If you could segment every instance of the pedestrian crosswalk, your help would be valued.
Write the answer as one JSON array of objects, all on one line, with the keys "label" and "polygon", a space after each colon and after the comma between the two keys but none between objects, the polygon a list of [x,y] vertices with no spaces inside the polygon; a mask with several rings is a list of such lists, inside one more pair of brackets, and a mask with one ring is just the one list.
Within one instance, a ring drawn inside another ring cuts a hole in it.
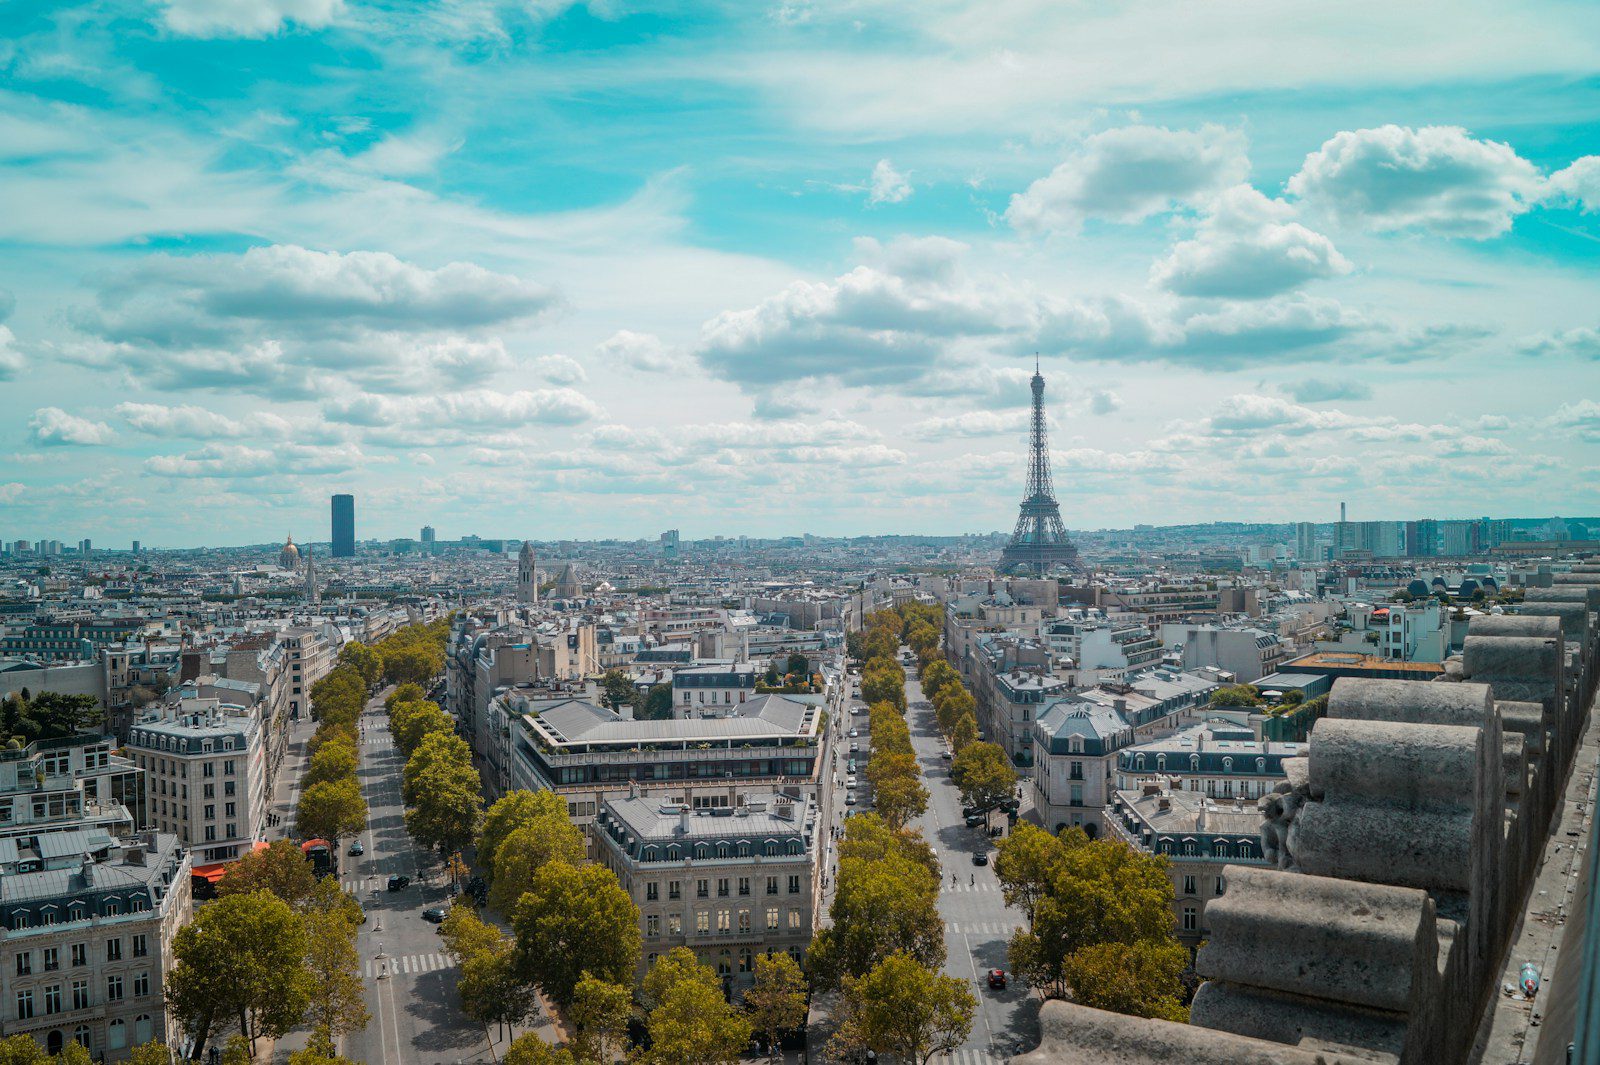
[{"label": "pedestrian crosswalk", "polygon": [[947,893],[997,893],[1001,890],[994,881],[962,882],[958,880],[953,886],[947,882],[943,883],[942,890]]},{"label": "pedestrian crosswalk", "polygon": [[435,952],[435,953],[408,955],[369,960],[365,965],[365,976],[370,979],[383,975],[393,978],[408,975],[418,975],[455,967],[455,961],[447,954]]},{"label": "pedestrian crosswalk", "polygon": [[1010,922],[968,922],[964,921],[958,922],[953,921],[945,923],[946,932],[951,934],[974,935],[1009,936],[1015,932],[1019,926]]},{"label": "pedestrian crosswalk", "polygon": [[961,1048],[947,1053],[942,1057],[933,1060],[943,1065],[1001,1065],[1010,1060],[1010,1054],[994,1053],[984,1048]]}]

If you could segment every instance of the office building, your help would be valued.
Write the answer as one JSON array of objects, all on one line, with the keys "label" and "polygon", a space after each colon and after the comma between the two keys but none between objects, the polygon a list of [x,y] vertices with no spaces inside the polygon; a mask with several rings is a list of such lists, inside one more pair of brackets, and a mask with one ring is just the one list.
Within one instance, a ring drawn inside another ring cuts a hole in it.
[{"label": "office building", "polygon": [[331,555],[335,557],[351,557],[355,556],[354,511],[354,496],[347,494],[335,494],[331,500],[331,538],[332,542]]}]

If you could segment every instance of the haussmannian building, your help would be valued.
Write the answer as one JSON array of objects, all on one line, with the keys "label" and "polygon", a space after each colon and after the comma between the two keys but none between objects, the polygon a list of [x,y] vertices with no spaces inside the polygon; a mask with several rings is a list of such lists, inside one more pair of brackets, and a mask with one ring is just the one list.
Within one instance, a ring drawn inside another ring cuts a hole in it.
[{"label": "haussmannian building", "polygon": [[812,933],[815,905],[817,808],[810,799],[778,794],[750,795],[736,808],[698,809],[635,794],[604,801],[590,830],[595,843],[595,859],[611,869],[639,908],[643,940],[639,976],[660,956],[677,947],[687,947],[716,970],[730,999],[738,999],[753,981],[753,959],[764,953],[788,953],[802,966]]}]

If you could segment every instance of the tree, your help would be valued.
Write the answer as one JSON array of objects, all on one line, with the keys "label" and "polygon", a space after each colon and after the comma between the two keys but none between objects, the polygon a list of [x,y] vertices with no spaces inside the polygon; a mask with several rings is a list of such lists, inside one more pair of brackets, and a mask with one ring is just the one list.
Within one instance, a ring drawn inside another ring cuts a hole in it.
[{"label": "tree", "polygon": [[871,812],[852,815],[846,823],[844,837],[840,844],[839,859],[855,859],[863,861],[878,861],[890,857],[904,858],[924,867],[934,879],[935,891],[941,869],[931,847],[919,832],[903,829],[893,829],[876,814]]},{"label": "tree", "polygon": [[76,1042],[68,1042],[59,1054],[51,1056],[36,1039],[28,1035],[16,1035],[0,1040],[0,1065],[92,1065],[92,1059],[88,1051]]},{"label": "tree", "polygon": [[537,984],[550,998],[563,1005],[570,1003],[575,986],[585,971],[600,979],[615,983],[630,983],[635,972],[641,944],[637,907],[611,871],[594,863],[575,866],[563,861],[550,861],[538,869],[513,913],[517,971],[526,982]]},{"label": "tree", "polygon": [[581,1065],[569,1049],[554,1047],[543,1041],[538,1034],[530,1032],[517,1037],[507,1049],[502,1059],[502,1065]]},{"label": "tree", "polygon": [[45,691],[37,694],[29,701],[27,715],[35,724],[37,730],[35,736],[40,739],[48,739],[72,736],[83,732],[98,731],[104,728],[104,714],[96,697],[91,695],[71,695],[57,692]]},{"label": "tree", "polygon": [[720,982],[711,967],[696,962],[690,952],[678,947],[665,958],[659,959],[646,978],[651,1004],[646,1022],[652,1044],[645,1060],[653,1065],[732,1065],[738,1061],[750,1039],[751,1025],[724,997]]},{"label": "tree", "polygon": [[457,987],[463,1011],[482,1025],[516,1025],[526,1023],[536,1010],[536,1001],[532,988],[517,972],[513,951],[509,943],[502,941],[492,948],[471,954],[462,962]]},{"label": "tree", "polygon": [[901,828],[927,810],[929,794],[917,778],[897,775],[886,779],[874,788],[874,798],[878,811],[887,823],[894,828]]},{"label": "tree", "polygon": [[397,686],[384,700],[385,712],[392,713],[395,706],[401,703],[421,701],[426,698],[426,693],[422,687],[415,683],[404,683]]},{"label": "tree", "polygon": [[897,952],[907,952],[924,964],[937,968],[945,961],[944,926],[937,904],[939,875],[917,860],[897,852],[876,860],[841,857],[835,897],[830,907],[831,925],[817,933],[810,952],[811,976],[815,987],[826,991],[838,986],[845,977],[862,977],[886,957]]},{"label": "tree", "polygon": [[485,864],[487,874],[492,881],[494,873],[493,856],[502,842],[515,830],[544,817],[566,818],[565,803],[553,792],[518,789],[509,792],[489,807],[483,819],[477,846],[480,861]]},{"label": "tree", "polygon": [[308,1046],[301,1050],[291,1053],[289,1060],[289,1065],[358,1065],[348,1059],[333,1053],[332,1045],[324,1045]]},{"label": "tree", "polygon": [[446,951],[460,961],[478,953],[496,949],[505,939],[498,929],[482,921],[475,910],[458,899],[440,925],[439,930]]},{"label": "tree", "polygon": [[843,1049],[868,1049],[916,1065],[923,1065],[935,1054],[958,1048],[969,1035],[977,1001],[962,979],[942,975],[902,952],[881,960],[866,976],[845,982],[844,1019],[835,1038]]},{"label": "tree", "polygon": [[932,698],[940,730],[948,737],[952,736],[957,723],[965,716],[975,716],[977,702],[958,681],[946,685]]},{"label": "tree", "polygon": [[997,745],[985,742],[972,742],[965,745],[952,762],[952,779],[959,788],[964,804],[986,810],[996,808],[1012,798],[1017,779],[1017,775],[1003,749]]},{"label": "tree", "polygon": [[523,893],[529,889],[536,871],[550,861],[562,861],[575,866],[583,862],[586,852],[583,833],[569,822],[564,811],[558,815],[546,815],[518,828],[500,844],[492,863],[496,873],[490,889],[488,904],[501,914],[510,914]]},{"label": "tree", "polygon": [[[164,1042],[155,1041],[133,1046],[128,1061],[128,1065],[173,1065],[175,1058],[174,1053]],[[6,1060],[0,1055],[0,1063]]]},{"label": "tree", "polygon": [[168,1010],[195,1042],[193,1056],[201,1059],[206,1041],[235,1022],[241,1034],[251,1042],[259,1035],[279,1037],[298,1025],[305,1014],[312,986],[305,966],[306,936],[300,917],[282,900],[263,890],[249,894],[222,897],[204,907],[177,934],[174,941],[175,966],[167,977],[165,995]]},{"label": "tree", "polygon": [[861,692],[863,700],[870,704],[887,702],[903,715],[905,709],[904,672],[890,660],[881,660],[879,666],[870,661],[862,679]]},{"label": "tree", "polygon": [[452,734],[429,733],[408,760],[402,774],[403,800],[410,806],[405,815],[407,829],[418,843],[430,847],[439,847],[446,852],[463,847],[475,837],[482,814],[481,780],[471,761],[470,749],[462,739]]},{"label": "tree", "polygon": [[1258,705],[1261,701],[1259,689],[1249,684],[1238,684],[1220,688],[1213,692],[1209,705],[1220,707],[1246,707]]},{"label": "tree", "polygon": [[339,780],[318,782],[302,790],[297,807],[296,823],[298,832],[306,839],[323,838],[337,843],[341,836],[353,835],[364,830],[367,824],[368,809],[359,784],[352,776]]},{"label": "tree", "polygon": [[297,908],[304,915],[319,914],[338,917],[353,928],[365,923],[366,915],[359,901],[352,894],[341,889],[337,878],[325,877],[318,880],[314,888]]},{"label": "tree", "polygon": [[775,1061],[779,1056],[779,1043],[783,1033],[800,1028],[805,1024],[808,1012],[807,988],[803,975],[791,956],[785,953],[769,953],[755,958],[753,984],[746,992],[744,1000],[753,1027],[767,1038],[769,1056]]},{"label": "tree", "polygon": [[950,732],[950,742],[952,749],[958,754],[971,744],[978,741],[979,734],[975,718],[971,712],[962,715]]},{"label": "tree", "polygon": [[673,717],[672,706],[672,688],[670,684],[656,684],[651,686],[646,695],[641,713],[637,715],[644,720],[669,720]]},{"label": "tree", "polygon": [[1135,944],[1105,943],[1082,947],[1066,958],[1063,970],[1074,1000],[1090,1007],[1136,1016],[1157,1018],[1182,1023],[1187,1023],[1188,1012],[1182,1001],[1182,975],[1187,963],[1187,951],[1177,942],[1143,941]]},{"label": "tree", "polygon": [[415,805],[423,793],[438,782],[430,775],[442,766],[450,769],[471,768],[472,763],[470,746],[462,738],[453,734],[429,733],[408,757],[402,772],[402,797],[405,804]]},{"label": "tree", "polygon": [[598,980],[585,973],[575,987],[573,1001],[566,1014],[576,1030],[571,1045],[574,1054],[581,1060],[609,1061],[608,1047],[626,1032],[632,1012],[632,993],[629,986]]},{"label": "tree", "polygon": [[804,654],[796,652],[788,655],[786,663],[786,674],[804,679],[809,679],[809,661]]},{"label": "tree", "polygon": [[[411,704],[399,704],[391,718],[391,730],[396,745],[407,759],[428,735],[438,733],[449,734],[454,731],[455,721],[451,716],[443,712],[435,702],[422,701]],[[402,715],[399,711],[403,707],[411,707],[410,711]]]},{"label": "tree", "polygon": [[316,1035],[330,1052],[339,1036],[365,1028],[370,1018],[364,1004],[364,992],[356,943],[356,923],[341,909],[311,909],[303,915],[306,945],[305,966],[310,978],[310,1004],[305,1018]]},{"label": "tree", "polygon": [[623,706],[632,704],[638,693],[633,681],[625,672],[619,669],[609,669],[600,678],[602,705],[614,710],[619,710]]},{"label": "tree", "polygon": [[309,765],[302,781],[302,786],[307,787],[320,782],[354,778],[358,767],[358,759],[354,745],[346,742],[341,738],[336,742],[324,742],[311,757]]},{"label": "tree", "polygon": [[317,878],[310,863],[297,845],[288,840],[276,840],[263,849],[248,853],[228,866],[216,889],[218,896],[247,895],[264,889],[293,907],[297,907],[309,896],[317,884]]},{"label": "tree", "polygon": [[425,685],[443,670],[443,649],[414,644],[383,652],[384,674],[389,681],[396,683],[413,683],[420,686]]},{"label": "tree", "polygon": [[376,651],[359,641],[345,644],[339,655],[339,663],[349,666],[357,672],[366,686],[370,688],[378,682],[382,675],[384,666],[382,658]]},{"label": "tree", "polygon": [[1059,841],[1045,830],[1025,821],[1019,821],[1008,834],[998,842],[993,868],[1000,882],[1005,903],[1021,909],[1032,926],[1035,904],[1048,890],[1064,853]]}]

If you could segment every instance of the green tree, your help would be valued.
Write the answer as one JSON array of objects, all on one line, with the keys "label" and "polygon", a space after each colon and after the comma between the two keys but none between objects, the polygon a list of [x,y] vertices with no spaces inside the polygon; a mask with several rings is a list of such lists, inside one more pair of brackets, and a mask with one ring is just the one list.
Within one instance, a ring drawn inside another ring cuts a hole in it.
[{"label": "green tree", "polygon": [[306,772],[302,780],[302,787],[308,787],[317,783],[355,778],[359,759],[354,745],[345,742],[342,738],[336,742],[324,742],[312,756]]},{"label": "green tree", "polygon": [[997,745],[985,742],[970,742],[955,757],[952,764],[952,779],[959,789],[964,804],[985,809],[992,809],[1011,799],[1017,780],[1017,775],[1003,749]]},{"label": "green tree", "polygon": [[443,671],[444,663],[443,649],[416,644],[382,652],[385,678],[394,683],[411,683],[424,686]]},{"label": "green tree", "polygon": [[948,737],[952,737],[958,722],[964,717],[975,717],[976,709],[976,701],[958,681],[947,685],[931,700],[935,706],[936,718],[942,733]]},{"label": "green tree", "polygon": [[437,785],[436,770],[443,769],[453,771],[472,766],[471,750],[465,740],[453,734],[432,733],[427,735],[407,760],[402,772],[402,797],[405,805],[415,805],[428,788]]},{"label": "green tree", "polygon": [[395,706],[405,702],[417,702],[425,699],[426,693],[422,687],[415,683],[404,683],[399,685],[385,697],[384,704],[386,713],[392,713]]},{"label": "green tree", "polygon": [[30,1035],[16,1035],[0,1040],[0,1065],[92,1065],[93,1060],[87,1050],[75,1042],[68,1042],[59,1054],[53,1056],[48,1054],[43,1046]]},{"label": "green tree", "polygon": [[563,810],[559,815],[546,815],[518,828],[500,844],[492,863],[496,873],[489,892],[489,905],[501,914],[510,914],[523,893],[529,890],[537,870],[550,861],[562,861],[574,866],[583,863],[586,851],[583,833],[569,822]]},{"label": "green tree", "polygon": [[565,803],[553,792],[518,789],[509,792],[489,807],[483,819],[477,846],[480,861],[485,864],[487,877],[492,881],[494,874],[493,857],[501,843],[515,830],[544,817],[557,817],[566,820]]},{"label": "green tree", "polygon": [[[128,1065],[174,1065],[175,1057],[174,1053],[164,1042],[155,1041],[133,1046],[128,1059]],[[4,1057],[0,1055],[0,1062],[5,1062]]]},{"label": "green tree", "polygon": [[629,986],[596,979],[585,973],[575,986],[573,1000],[566,1014],[575,1029],[571,1047],[574,1053],[580,1060],[609,1061],[608,1048],[619,1041],[626,1031],[632,1012],[632,993]]},{"label": "green tree", "polygon": [[314,888],[298,907],[302,915],[320,914],[338,917],[354,928],[365,923],[366,915],[359,901],[352,894],[341,889],[336,877],[325,877],[318,880]]},{"label": "green tree", "polygon": [[453,733],[455,725],[454,719],[444,712],[433,701],[421,701],[413,704],[399,704],[403,707],[412,707],[410,711],[402,716],[398,711],[391,716],[391,731],[396,745],[407,759],[428,735],[439,733],[446,734]]},{"label": "green tree", "polygon": [[291,1053],[289,1060],[289,1065],[358,1065],[348,1059],[334,1053],[331,1045],[325,1044],[319,1044]]},{"label": "green tree", "polygon": [[502,1061],[502,1065],[582,1065],[568,1049],[554,1047],[543,1041],[537,1033],[527,1033],[516,1038],[507,1049]]},{"label": "green tree", "polygon": [[963,980],[943,975],[901,952],[882,960],[867,976],[846,980],[844,988],[844,1019],[835,1040],[844,1051],[868,1049],[914,1065],[923,1065],[936,1054],[955,1049],[967,1040],[977,1003]]},{"label": "green tree", "polygon": [[368,688],[378,683],[383,671],[383,662],[381,656],[370,647],[360,642],[352,642],[344,645],[339,654],[339,663],[353,668]]},{"label": "green tree", "polygon": [[632,680],[625,672],[619,669],[609,669],[600,678],[602,705],[614,710],[618,710],[625,705],[631,705],[637,696],[637,689]]},{"label": "green tree", "polygon": [[251,1043],[259,1036],[279,1037],[297,1026],[305,1014],[313,984],[305,968],[306,936],[300,917],[282,900],[266,891],[221,897],[197,912],[193,920],[179,930],[174,940],[175,966],[166,978],[166,1008],[195,1042],[193,1057],[202,1058],[205,1043],[233,1022]]},{"label": "green tree", "polygon": [[446,952],[461,961],[475,954],[496,949],[504,940],[502,933],[495,927],[482,921],[474,908],[458,899],[448,912],[439,929]]},{"label": "green tree", "polygon": [[454,735],[433,733],[428,735],[409,760],[403,772],[403,790],[410,807],[405,813],[406,827],[416,842],[427,847],[436,847],[447,853],[461,849],[475,837],[482,817],[481,780],[464,742]]},{"label": "green tree", "polygon": [[806,1022],[808,1011],[807,989],[804,977],[795,961],[787,953],[769,953],[755,958],[752,986],[746,991],[744,1002],[754,1029],[765,1036],[770,1057],[775,1061],[780,1055],[780,1040],[783,1033],[801,1028]]},{"label": "green tree", "polygon": [[305,788],[301,793],[297,808],[296,828],[303,838],[325,838],[337,844],[340,837],[357,834],[367,827],[368,809],[359,784],[352,776],[343,779],[316,783]]},{"label": "green tree", "polygon": [[927,810],[929,794],[917,778],[900,775],[887,778],[874,788],[874,798],[878,811],[891,827],[901,828]]},{"label": "green tree", "polygon": [[594,863],[575,866],[563,861],[551,861],[540,867],[513,912],[517,970],[525,982],[537,984],[550,998],[563,1005],[570,1003],[575,986],[584,972],[612,983],[630,983],[637,965],[641,941],[637,907],[611,871]]},{"label": "green tree", "polygon": [[968,746],[978,741],[979,734],[975,718],[972,713],[964,713],[953,727],[950,734],[950,744],[953,750],[958,754]]},{"label": "green tree", "polygon": [[732,1065],[738,1061],[750,1039],[751,1027],[743,1015],[725,1000],[720,982],[711,967],[683,958],[678,949],[657,962],[645,979],[650,986],[647,1026],[652,1046],[644,1059],[651,1065]]},{"label": "green tree", "polygon": [[813,985],[825,991],[839,986],[843,978],[863,976],[890,954],[905,951],[930,968],[942,965],[945,955],[943,920],[937,908],[938,875],[920,862],[899,852],[874,860],[841,856],[835,896],[830,907],[831,925],[821,930],[813,940],[809,961]]},{"label": "green tree", "polygon": [[1008,906],[1018,906],[1032,925],[1036,901],[1047,893],[1064,854],[1064,848],[1054,836],[1029,822],[1019,820],[1010,833],[998,842],[994,869],[1001,884],[1004,900]]},{"label": "green tree", "polygon": [[1134,1016],[1158,1018],[1181,1023],[1187,1023],[1188,1012],[1182,1001],[1182,976],[1188,960],[1186,950],[1177,942],[1143,941],[1136,943],[1101,943],[1080,948],[1065,959],[1063,973],[1075,1001],[1090,1007]]},{"label": "green tree", "polygon": [[936,890],[941,869],[932,848],[918,831],[892,828],[876,814],[868,812],[851,816],[846,823],[845,835],[839,846],[839,860],[879,861],[889,857],[903,858],[922,866],[931,875]]},{"label": "green tree", "polygon": [[514,954],[510,944],[502,941],[491,949],[478,951],[466,957],[461,965],[457,988],[463,1011],[482,1025],[513,1026],[526,1023],[536,1010],[536,1001],[532,988],[517,972]]},{"label": "green tree", "polygon": [[365,1028],[370,1018],[367,1012],[356,942],[357,926],[343,909],[317,909],[309,909],[303,916],[306,946],[305,967],[310,979],[311,994],[306,1019],[315,1034],[330,1052],[341,1035]]},{"label": "green tree", "polygon": [[786,663],[786,674],[804,679],[809,678],[809,661],[804,654],[796,652],[788,655]]},{"label": "green tree", "polygon": [[310,862],[297,845],[288,840],[276,840],[263,849],[248,853],[228,866],[216,889],[218,896],[245,895],[262,890],[268,891],[291,906],[298,907],[311,893],[318,883]]},{"label": "green tree", "polygon": [[1249,684],[1238,684],[1220,688],[1213,692],[1209,705],[1219,707],[1246,707],[1259,705],[1261,701],[1259,689]]},{"label": "green tree", "polygon": [[669,720],[673,717],[672,690],[671,684],[656,684],[651,686],[646,695],[642,710],[637,716],[644,720]]},{"label": "green tree", "polygon": [[102,731],[105,726],[105,716],[97,697],[90,695],[71,695],[57,692],[45,691],[33,696],[28,705],[27,715],[36,726],[35,738],[50,739],[72,736],[80,733]]}]

